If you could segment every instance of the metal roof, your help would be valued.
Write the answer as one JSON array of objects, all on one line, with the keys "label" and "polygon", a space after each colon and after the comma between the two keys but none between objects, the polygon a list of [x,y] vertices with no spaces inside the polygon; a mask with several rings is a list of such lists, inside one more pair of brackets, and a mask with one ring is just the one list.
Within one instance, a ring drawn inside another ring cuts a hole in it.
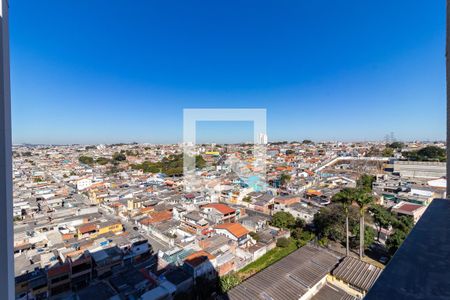
[{"label": "metal roof", "polygon": [[343,290],[329,283],[327,283],[310,299],[313,300],[354,300],[358,299],[354,297],[353,296],[348,294]]},{"label": "metal roof", "polygon": [[332,270],[336,266],[339,261],[340,257],[323,248],[316,247],[311,245],[306,245],[288,256],[265,269],[249,278],[241,284],[231,290],[228,295],[230,300],[247,299],[298,299]]},{"label": "metal roof", "polygon": [[341,280],[362,291],[366,292],[370,289],[377,279],[381,273],[382,269],[368,263],[352,257],[345,257],[343,261],[339,265],[332,273],[335,277]]}]

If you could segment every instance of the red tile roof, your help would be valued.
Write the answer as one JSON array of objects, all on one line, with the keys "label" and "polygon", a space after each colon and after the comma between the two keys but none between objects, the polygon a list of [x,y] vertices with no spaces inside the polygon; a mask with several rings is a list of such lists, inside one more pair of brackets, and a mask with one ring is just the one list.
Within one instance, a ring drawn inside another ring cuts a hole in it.
[{"label": "red tile roof", "polygon": [[397,210],[407,211],[410,212],[414,212],[414,211],[423,207],[422,205],[414,204],[412,204],[406,203],[397,208]]},{"label": "red tile roof", "polygon": [[203,207],[213,208],[217,210],[218,211],[223,214],[227,214],[234,213],[235,211],[235,210],[228,206],[224,204],[218,203],[211,203],[204,206]]},{"label": "red tile roof", "polygon": [[146,218],[138,222],[140,223],[144,225],[145,225],[162,222],[162,221],[166,221],[172,219],[172,213],[169,211],[163,211],[159,212],[150,213],[148,218]]},{"label": "red tile roof", "polygon": [[82,234],[93,231],[96,231],[97,229],[97,225],[92,223],[90,224],[83,225],[78,228],[79,232]]},{"label": "red tile roof", "polygon": [[211,260],[215,259],[215,256],[203,250],[200,250],[186,257],[187,258],[183,261],[186,263],[192,266],[193,267],[195,267],[199,265],[208,260]]},{"label": "red tile roof", "polygon": [[236,237],[239,238],[249,233],[249,231],[239,223],[226,223],[224,224],[220,224],[215,226],[215,229],[224,229],[228,231]]}]

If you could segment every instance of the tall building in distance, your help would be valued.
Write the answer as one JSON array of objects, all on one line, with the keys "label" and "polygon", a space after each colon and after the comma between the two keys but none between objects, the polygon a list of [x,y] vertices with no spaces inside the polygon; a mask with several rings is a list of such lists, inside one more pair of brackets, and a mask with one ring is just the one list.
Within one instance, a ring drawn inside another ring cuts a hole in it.
[{"label": "tall building in distance", "polygon": [[263,133],[260,133],[259,136],[259,143],[262,144],[266,144],[268,143],[268,139],[267,134]]}]

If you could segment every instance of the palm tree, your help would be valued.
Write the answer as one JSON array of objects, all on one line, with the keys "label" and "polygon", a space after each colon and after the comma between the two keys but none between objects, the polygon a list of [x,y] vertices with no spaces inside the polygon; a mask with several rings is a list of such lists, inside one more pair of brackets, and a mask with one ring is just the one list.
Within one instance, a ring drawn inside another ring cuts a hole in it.
[{"label": "palm tree", "polygon": [[346,218],[346,256],[350,255],[349,254],[349,208],[352,204],[355,198],[355,194],[356,190],[353,188],[345,188],[333,196],[332,201],[341,203],[344,209]]},{"label": "palm tree", "polygon": [[362,189],[358,189],[356,192],[355,199],[356,204],[359,206],[360,222],[360,252],[359,250],[360,259],[362,260],[364,253],[364,229],[365,231],[364,217],[368,207],[374,200],[373,196]]}]

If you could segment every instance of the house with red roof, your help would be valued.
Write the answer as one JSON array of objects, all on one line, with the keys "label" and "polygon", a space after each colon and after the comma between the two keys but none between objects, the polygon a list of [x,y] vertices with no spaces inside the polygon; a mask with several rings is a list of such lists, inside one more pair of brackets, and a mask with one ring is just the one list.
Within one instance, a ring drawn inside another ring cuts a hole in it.
[{"label": "house with red roof", "polygon": [[214,229],[217,234],[221,234],[226,236],[232,240],[236,241],[239,245],[243,245],[249,241],[248,233],[250,232],[245,228],[245,227],[238,223],[225,223],[223,224],[219,224],[214,227]]},{"label": "house with red roof", "polygon": [[417,222],[425,211],[426,210],[426,206],[425,206],[418,204],[409,203],[404,201],[402,201],[396,205],[392,208],[392,212],[396,213],[399,215],[408,215],[413,217],[414,221],[414,223],[418,223]]},{"label": "house with red roof", "polygon": [[236,221],[236,210],[232,208],[227,205],[220,203],[210,203],[201,207],[201,213],[203,216],[205,218],[212,221],[216,224],[227,223],[231,223]]},{"label": "house with red roof", "polygon": [[141,226],[145,228],[147,226],[151,225],[165,221],[171,220],[172,218],[172,212],[168,211],[161,211],[159,212],[152,212],[148,214],[148,217],[143,219],[138,222]]}]

